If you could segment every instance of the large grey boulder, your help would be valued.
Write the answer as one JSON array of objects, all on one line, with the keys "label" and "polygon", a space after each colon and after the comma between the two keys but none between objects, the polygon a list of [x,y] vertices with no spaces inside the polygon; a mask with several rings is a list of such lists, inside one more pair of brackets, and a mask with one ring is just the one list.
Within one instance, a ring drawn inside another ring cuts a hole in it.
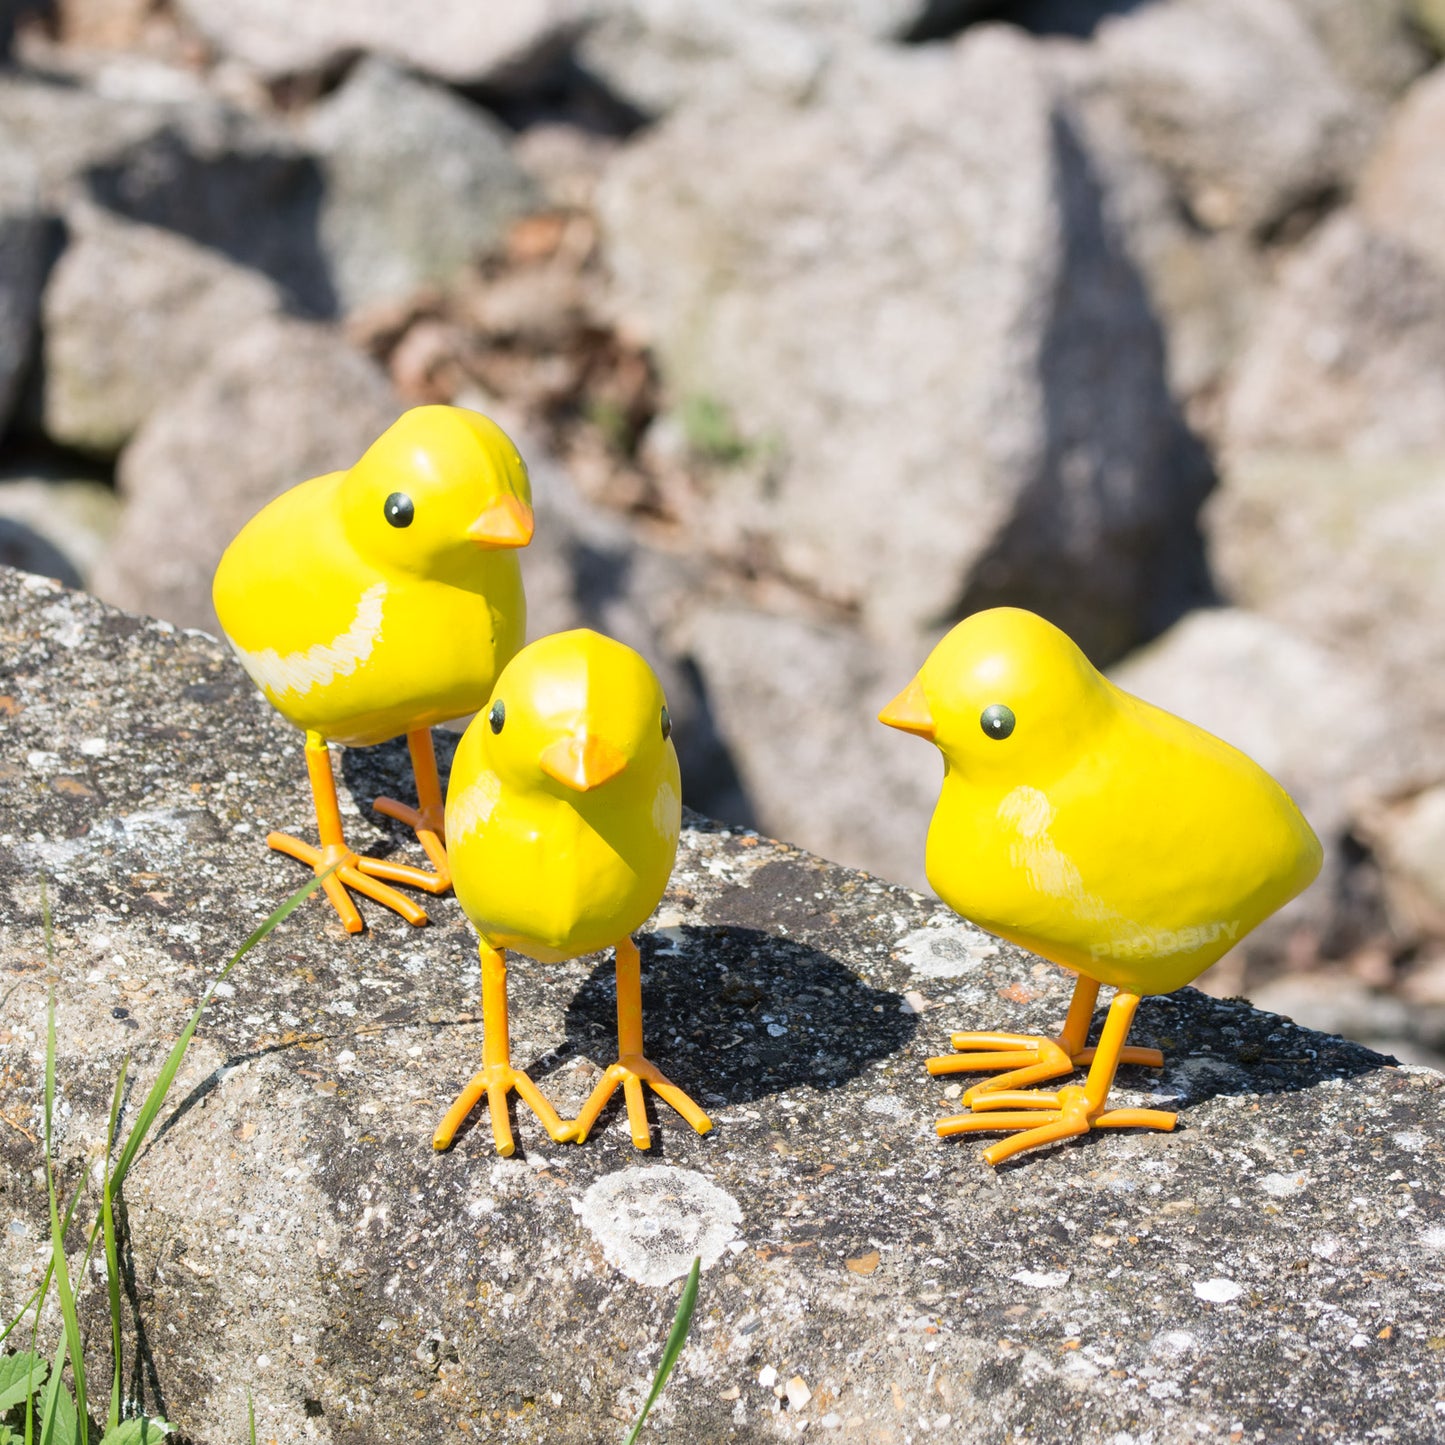
[{"label": "large grey boulder", "polygon": [[[933,1120],[957,1109],[956,1088],[923,1072],[955,1027],[1054,1028],[1069,980],[911,893],[692,816],[667,898],[642,934],[649,1053],[713,1113],[715,1132],[701,1139],[662,1110],[651,1155],[634,1150],[615,1107],[584,1146],[552,1144],[519,1109],[517,1157],[498,1160],[483,1116],[442,1156],[430,1148],[434,1121],[480,1060],[475,938],[452,899],[434,900],[426,931],[368,910],[369,933],[351,938],[312,900],[239,967],[206,1011],[169,1104],[125,1184],[126,1378],[200,1445],[248,1439],[248,1395],[263,1440],[471,1439],[573,1445],[621,1438],[646,1393],[690,1258],[705,1263],[694,1329],[648,1429],[674,1440],[739,1445],[807,1436],[848,1442],[1097,1438],[1427,1438],[1436,1418],[1443,1078],[1190,989],[1143,1005],[1135,1033],[1167,1051],[1165,1072],[1124,1070],[1116,1097],[1180,1109],[1177,1133],[1107,1132],[990,1171],[972,1142],[936,1138]],[[0,865],[6,1081],[0,1144],[0,1315],[8,1321],[37,1284],[50,1247],[39,1132],[47,1012],[39,878],[54,910],[57,1016],[56,1169],[64,1193],[85,1178],[80,1227],[100,1208],[95,1167],[122,1058],[130,1059],[122,1132],[208,979],[302,871],[262,845],[267,826],[310,827],[298,735],[271,712],[218,643],[111,612],[90,599],[5,573],[0,582],[7,782]],[[616,1050],[610,959],[595,956],[545,968],[514,957],[510,973],[513,1056],[569,1114]],[[343,798],[353,839],[370,850],[399,841],[350,809],[407,784],[403,750],[345,753]],[[109,1378],[104,1285],[84,1269],[79,1228],[71,1258],[96,1380]]]},{"label": "large grey boulder", "polygon": [[1335,215],[1283,265],[1275,290],[1264,305],[1237,368],[1226,405],[1224,443],[1235,456],[1285,450],[1363,457],[1400,457],[1445,451],[1445,271],[1348,210]]},{"label": "large grey boulder", "polygon": [[1189,598],[1201,571],[1193,518],[1210,473],[1168,394],[1160,335],[1137,272],[1106,215],[1096,173],[1051,79],[1022,35],[988,26],[952,45],[905,51],[852,47],[828,69],[815,95],[801,107],[764,97],[738,113],[700,97],[616,159],[599,194],[620,311],[649,328],[673,392],[727,408],[761,464],[718,480],[705,522],[719,550],[766,552],[781,575],[858,610],[873,634],[919,640],[956,612],[999,599],[1030,603],[1051,614],[1099,654],[1116,655]]},{"label": "large grey boulder", "polygon": [[277,317],[260,319],[218,350],[204,369],[152,413],[121,456],[118,480],[126,508],[118,531],[92,582],[98,595],[181,625],[218,629],[210,599],[211,579],[222,551],[246,520],[274,496],[312,476],[350,466],[402,410],[381,369],[328,326]]},{"label": "large grey boulder", "polygon": [[1242,603],[1363,664],[1383,681],[1359,704],[1389,717],[1393,745],[1410,749],[1413,773],[1422,781],[1445,777],[1445,641],[1437,620],[1445,614],[1445,574],[1438,563],[1445,545],[1445,463],[1438,455],[1410,461],[1330,458],[1318,455],[1265,454],[1235,462],[1207,514],[1211,553],[1222,585]]},{"label": "large grey boulder", "polygon": [[227,0],[181,0],[178,11],[218,53],[271,79],[330,70],[357,53],[381,53],[419,71],[457,83],[519,83],[570,39],[586,10],[584,0],[507,0],[506,4],[478,6],[471,0],[426,0],[400,7],[389,0],[257,0],[240,7]]},{"label": "large grey boulder", "polygon": [[579,627],[591,627],[636,649],[653,664],[667,697],[685,792],[694,805],[733,821],[753,819],[755,808],[737,770],[732,737],[723,737],[717,715],[719,703],[689,657],[685,639],[687,620],[697,609],[710,610],[699,559],[661,549],[636,535],[622,518],[588,500],[546,447],[503,409],[489,408],[526,457],[535,506],[536,533],[519,558],[526,592],[529,639]]},{"label": "large grey boulder", "polygon": [[302,130],[306,143],[319,158],[324,177],[318,232],[339,303],[344,310],[408,294],[425,282],[447,282],[461,266],[499,243],[509,223],[535,201],[534,186],[512,158],[506,130],[487,113],[440,86],[412,77],[382,59],[367,59],[354,68],[344,84],[310,113]]},{"label": "large grey boulder", "polygon": [[69,243],[51,274],[44,294],[41,418],[46,435],[66,446],[107,457],[119,451],[153,410],[184,390],[212,357],[256,319],[281,309],[280,293],[268,279],[174,233],[124,221],[96,206],[71,209]]},{"label": "large grey boulder", "polygon": [[39,293],[47,257],[47,233],[39,202],[36,168],[28,154],[0,124],[0,435],[4,434],[34,348]]},{"label": "large grey boulder", "polygon": [[1415,0],[1290,0],[1318,41],[1335,73],[1348,85],[1370,98],[1392,102],[1432,64],[1433,56],[1418,23]]},{"label": "large grey boulder", "polygon": [[590,18],[577,47],[578,60],[613,92],[644,113],[658,115],[694,101],[704,90],[739,104],[749,93],[762,92],[798,100],[805,98],[839,47],[862,38],[880,41],[935,38],[966,23],[1011,8],[991,0],[735,0],[724,6],[705,0],[592,0]]},{"label": "large grey boulder", "polygon": [[877,722],[876,713],[905,685],[922,658],[910,659],[838,623],[765,613],[733,603],[700,607],[690,617],[684,633],[685,652],[695,663],[760,828],[795,840],[812,851],[907,885],[927,890],[923,866],[924,843],[941,776],[936,750],[890,732]]},{"label": "large grey boulder", "polygon": [[1445,272],[1445,151],[1439,141],[1445,130],[1445,70],[1437,69],[1422,79],[1403,100],[1361,178],[1359,198],[1360,211],[1373,228],[1403,243]]},{"label": "large grey boulder", "polygon": [[52,214],[63,214],[79,196],[132,220],[173,231],[273,277],[295,308],[322,315],[335,310],[335,298],[315,230],[322,185],[318,167],[279,120],[219,100],[192,74],[153,64],[115,64],[80,79],[0,76],[0,133],[29,149],[39,169],[42,198]]},{"label": "large grey boulder", "polygon": [[1106,85],[1126,108],[1141,149],[1168,170],[1188,211],[1206,228],[1265,232],[1344,185],[1363,159],[1384,109],[1342,81],[1303,10],[1322,9],[1281,0],[1162,0],[1126,10],[1100,24],[1095,42]]}]

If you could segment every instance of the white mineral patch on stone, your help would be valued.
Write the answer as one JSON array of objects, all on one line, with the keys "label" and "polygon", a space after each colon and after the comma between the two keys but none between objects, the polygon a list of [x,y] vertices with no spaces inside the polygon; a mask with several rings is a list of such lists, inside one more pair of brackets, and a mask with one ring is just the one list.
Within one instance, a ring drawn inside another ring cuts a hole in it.
[{"label": "white mineral patch on stone", "polygon": [[1152,1345],[1152,1352],[1176,1356],[1181,1356],[1195,1351],[1199,1343],[1193,1334],[1185,1330],[1169,1330],[1155,1336]]},{"label": "white mineral patch on stone", "polygon": [[907,1110],[899,1099],[891,1095],[876,1095],[865,1100],[862,1107],[867,1112],[901,1120],[907,1116]]},{"label": "white mineral patch on stone", "polygon": [[894,951],[917,978],[942,979],[960,978],[980,967],[984,961],[998,954],[998,945],[984,941],[983,934],[959,924],[945,927],[927,926],[911,931],[898,942]]},{"label": "white mineral patch on stone", "polygon": [[1233,1281],[1221,1277],[1194,1283],[1192,1287],[1194,1295],[1200,1299],[1215,1303],[1228,1303],[1239,1297],[1243,1292],[1243,1287]]},{"label": "white mineral patch on stone", "polygon": [[659,1287],[688,1274],[694,1256],[701,1256],[704,1268],[711,1266],[734,1239],[743,1214],[736,1200],[697,1171],[662,1165],[630,1167],[601,1177],[573,1204],[583,1223],[600,1245],[609,1264],[637,1283]]},{"label": "white mineral patch on stone", "polygon": [[1070,1271],[1041,1272],[1022,1270],[1012,1274],[1010,1278],[1029,1287],[1042,1290],[1060,1288],[1069,1281]]},{"label": "white mineral patch on stone", "polygon": [[1399,1147],[1413,1153],[1420,1152],[1425,1146],[1427,1142],[1427,1137],[1423,1132],[1412,1130],[1399,1132],[1393,1135],[1393,1141]]},{"label": "white mineral patch on stone", "polygon": [[1445,1227],[1435,1226],[1426,1230],[1420,1237],[1421,1244],[1426,1248],[1433,1251],[1445,1253]]},{"label": "white mineral patch on stone", "polygon": [[1286,1175],[1275,1171],[1262,1177],[1258,1182],[1260,1187],[1271,1196],[1278,1198],[1288,1197],[1302,1190],[1307,1182],[1307,1176],[1303,1174]]}]

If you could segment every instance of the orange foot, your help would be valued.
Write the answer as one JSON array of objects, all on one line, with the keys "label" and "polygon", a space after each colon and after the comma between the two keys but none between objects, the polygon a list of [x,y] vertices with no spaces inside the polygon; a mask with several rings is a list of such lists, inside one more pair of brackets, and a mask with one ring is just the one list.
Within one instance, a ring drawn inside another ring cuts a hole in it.
[{"label": "orange foot", "polygon": [[433,1139],[434,1149],[440,1151],[448,1148],[462,1122],[485,1094],[488,1101],[496,1150],[501,1155],[508,1158],[514,1153],[515,1145],[507,1109],[507,1094],[513,1091],[529,1106],[555,1141],[565,1142],[572,1137],[572,1126],[563,1122],[555,1110],[526,1073],[504,1062],[493,1062],[484,1066],[460,1093],[435,1131]]},{"label": "orange foot", "polygon": [[570,1128],[570,1137],[579,1143],[584,1141],[607,1102],[620,1084],[623,1088],[633,1143],[639,1149],[650,1149],[651,1140],[644,1102],[644,1083],[680,1114],[697,1133],[706,1135],[713,1127],[710,1119],[683,1090],[674,1085],[648,1060],[640,1054],[625,1054],[607,1069]]},{"label": "orange foot", "polygon": [[937,1132],[944,1137],[965,1133],[1010,1131],[1013,1137],[990,1146],[982,1157],[994,1166],[1017,1153],[1086,1133],[1093,1128],[1142,1127],[1171,1131],[1178,1119],[1174,1113],[1149,1109],[1105,1109],[1104,1098],[1092,1099],[1089,1088],[1072,1084],[1054,1093],[1011,1091],[985,1094],[974,1103],[973,1112],[947,1118],[937,1123]]},{"label": "orange foot", "polygon": [[418,869],[411,870],[417,877],[416,886],[436,895],[446,893],[453,885],[444,839],[443,810],[439,808],[429,809],[418,809],[392,798],[383,796],[374,800],[373,807],[376,812],[400,822],[412,829],[437,872],[430,874]]},{"label": "orange foot", "polygon": [[428,918],[423,909],[379,879],[425,888],[429,886],[433,876],[420,869],[358,855],[339,842],[319,847],[284,833],[272,832],[266,838],[268,846],[310,866],[319,877],[335,866],[322,886],[348,934],[360,932],[363,927],[362,918],[347,890],[353,889],[397,913],[414,926],[426,925]]},{"label": "orange foot", "polygon": [[[1071,1039],[1067,1028],[1057,1039],[1008,1033],[960,1032],[951,1035],[951,1044],[958,1054],[928,1058],[926,1066],[931,1075],[959,1072],[1006,1070],[997,1077],[975,1085],[963,1094],[964,1106],[974,1106],[983,1096],[1006,1090],[1016,1090],[1073,1072],[1076,1067],[1092,1065],[1096,1049],[1082,1046],[1082,1037]],[[1121,1049],[1119,1062],[1161,1068],[1165,1062],[1161,1050],[1131,1046]]]}]

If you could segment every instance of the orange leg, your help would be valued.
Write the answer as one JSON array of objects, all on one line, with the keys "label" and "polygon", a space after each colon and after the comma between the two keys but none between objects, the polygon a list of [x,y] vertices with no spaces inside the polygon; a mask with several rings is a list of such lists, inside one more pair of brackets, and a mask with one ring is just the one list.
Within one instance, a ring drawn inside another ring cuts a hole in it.
[{"label": "orange leg", "polygon": [[507,1093],[514,1091],[531,1108],[553,1139],[562,1143],[571,1137],[571,1127],[564,1123],[527,1074],[511,1066],[505,954],[483,942],[480,947],[484,1038],[483,1043],[483,1068],[475,1075],[453,1103],[434,1133],[433,1146],[437,1151],[448,1149],[458,1128],[485,1093],[488,1102],[496,1151],[504,1157],[513,1155],[515,1147],[507,1106]]},{"label": "orange leg", "polygon": [[1084,1086],[1070,1085],[1055,1092],[997,1091],[982,1095],[973,1102],[973,1112],[944,1119],[936,1126],[941,1137],[962,1133],[1009,1131],[1013,1136],[984,1150],[985,1160],[994,1166],[1018,1153],[1103,1127],[1148,1127],[1168,1131],[1174,1128],[1177,1116],[1169,1112],[1147,1109],[1104,1110],[1117,1068],[1127,1052],[1123,1046],[1139,1002],[1138,995],[1120,991],[1115,994]]},{"label": "orange leg", "polygon": [[[998,1069],[1007,1070],[996,1078],[976,1084],[963,1095],[964,1106],[972,1106],[982,1095],[1026,1086],[1071,1073],[1077,1065],[1089,1065],[1096,1053],[1085,1044],[1100,985],[1096,980],[1079,975],[1063,1028],[1057,1040],[1021,1034],[960,1032],[952,1035],[952,1045],[960,1054],[930,1058],[925,1065],[932,1074]],[[1165,1059],[1159,1050],[1141,1047],[1123,1048],[1118,1062],[1162,1068]]]},{"label": "orange leg", "polygon": [[[418,795],[418,806],[414,808],[390,797],[378,797],[373,804],[374,810],[411,827],[436,870],[434,876],[411,870],[425,880],[414,884],[434,894],[442,894],[450,889],[452,880],[444,840],[444,804],[430,728],[408,731],[407,739]],[[397,866],[375,860],[362,860],[363,871],[382,877],[390,876],[384,869]]]},{"label": "orange leg", "polygon": [[634,1146],[648,1150],[651,1141],[644,1100],[644,1082],[687,1121],[700,1135],[712,1130],[712,1122],[684,1091],[675,1086],[644,1056],[639,951],[634,941],[628,936],[615,945],[616,964],[619,1059],[607,1069],[572,1126],[572,1134],[578,1143],[584,1141],[611,1095],[622,1084]]},{"label": "orange leg", "polygon": [[347,890],[351,888],[397,913],[415,927],[427,923],[426,911],[378,879],[425,887],[431,876],[422,870],[361,857],[349,849],[344,840],[334,777],[327,744],[321,734],[308,730],[305,753],[317,818],[320,847],[283,833],[271,832],[266,839],[268,846],[311,866],[318,876],[339,863],[322,886],[348,933],[362,931],[362,918]]}]

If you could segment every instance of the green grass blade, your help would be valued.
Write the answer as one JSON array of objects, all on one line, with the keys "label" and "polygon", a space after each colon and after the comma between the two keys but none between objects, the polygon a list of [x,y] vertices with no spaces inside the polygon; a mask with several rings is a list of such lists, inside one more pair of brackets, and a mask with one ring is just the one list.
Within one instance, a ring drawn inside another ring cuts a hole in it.
[{"label": "green grass blade", "polygon": [[108,1295],[112,1334],[113,1366],[111,1394],[106,1427],[107,1436],[114,1432],[120,1421],[122,1364],[121,1290],[114,1219],[112,1177],[110,1164],[129,1060],[128,1054],[124,1059],[115,1085],[107,1129],[102,1201],[102,1219]]},{"label": "green grass blade", "polygon": [[684,1287],[673,1323],[664,1346],[661,1359],[651,1390],[638,1419],[623,1445],[635,1445],[649,1412],[662,1391],[686,1340],[695,1308],[700,1282],[700,1257],[695,1257],[686,1283]]},{"label": "green grass blade", "polygon": [[315,891],[320,887],[332,870],[314,878],[300,888],[266,918],[231,957],[208,988],[170,1052],[155,1083],[147,1095],[123,1148],[112,1176],[112,1195],[118,1195],[128,1172],[164,1103],[204,1010],[217,988],[246,954],[264,939]]},{"label": "green grass blade", "polygon": [[257,1445],[253,1397],[248,1387],[247,1393],[248,1403],[249,1445]]},{"label": "green grass blade", "polygon": [[80,1417],[77,1407],[63,1381],[62,1374],[67,1345],[63,1338],[58,1348],[46,1391],[39,1445],[88,1445],[88,1441],[80,1432]]},{"label": "green grass blade", "polygon": [[[44,1095],[44,1162],[51,1227],[52,1263],[61,1306],[65,1338],[72,1366],[78,1418],[86,1417],[86,1390],[79,1324],[65,1251],[65,1239],[56,1193],[53,1160],[53,1121],[56,1059],[56,979],[52,926],[46,882],[42,876],[41,901],[47,963],[50,971]],[[58,1366],[51,1383],[53,1397],[59,1381]]]}]

